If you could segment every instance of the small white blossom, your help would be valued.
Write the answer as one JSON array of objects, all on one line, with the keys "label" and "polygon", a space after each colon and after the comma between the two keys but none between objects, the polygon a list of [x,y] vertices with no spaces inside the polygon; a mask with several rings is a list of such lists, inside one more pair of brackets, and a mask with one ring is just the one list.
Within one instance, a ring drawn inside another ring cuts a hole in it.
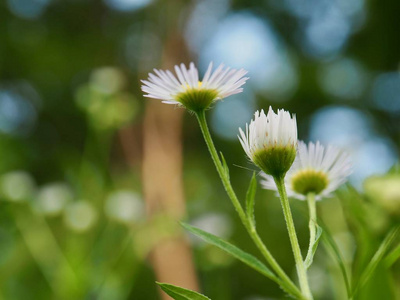
[{"label": "small white blossom", "polygon": [[261,112],[257,111],[254,118],[250,123],[250,125],[246,124],[246,133],[239,127],[240,136],[238,136],[242,146],[248,157],[265,172],[273,176],[282,175],[287,172],[292,164],[296,154],[297,140],[297,125],[295,115],[291,116],[289,112],[280,109],[276,115],[270,106],[267,116],[262,109]]},{"label": "small white blossom", "polygon": [[[349,157],[346,153],[342,152],[336,147],[330,146],[325,147],[318,142],[315,144],[311,142],[307,145],[303,142],[299,140],[298,153],[292,166],[286,175],[285,180],[288,196],[303,200],[305,199],[308,193],[314,193],[317,200],[327,197],[341,185],[345,182],[352,171],[352,165]],[[273,177],[264,173],[262,175],[264,179],[261,183],[264,189],[277,190]]]},{"label": "small white blossom", "polygon": [[242,77],[248,72],[243,69],[238,70],[227,67],[225,68],[223,64],[219,65],[215,71],[212,71],[213,63],[210,64],[201,82],[199,79],[199,75],[194,63],[190,63],[189,69],[183,64],[175,66],[176,77],[170,70],[165,71],[154,69],[156,75],[149,73],[148,80],[142,80],[142,91],[146,93],[145,97],[160,99],[164,103],[182,105],[191,110],[196,111],[207,108],[212,103],[217,100],[225,98],[231,95],[239,93],[244,90],[240,87],[244,85],[248,77]]}]

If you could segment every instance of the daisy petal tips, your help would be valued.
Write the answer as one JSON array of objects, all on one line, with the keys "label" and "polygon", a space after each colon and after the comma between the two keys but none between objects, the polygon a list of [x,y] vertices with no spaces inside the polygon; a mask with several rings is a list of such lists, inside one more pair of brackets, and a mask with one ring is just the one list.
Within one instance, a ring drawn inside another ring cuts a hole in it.
[{"label": "daisy petal tips", "polygon": [[[318,142],[315,144],[311,142],[307,145],[300,140],[298,147],[298,153],[294,163],[285,178],[285,183],[289,197],[290,196],[304,201],[309,193],[313,193],[317,200],[327,197],[341,185],[345,182],[352,171],[352,165],[349,157],[347,154],[332,146],[325,147]],[[261,174],[264,179],[261,183],[264,189],[277,190],[273,177],[266,174]]]},{"label": "daisy petal tips", "polygon": [[176,77],[170,70],[165,71],[154,69],[154,74],[150,72],[147,80],[142,80],[143,84],[141,88],[146,97],[160,99],[164,103],[181,105],[194,112],[199,112],[208,108],[215,101],[243,91],[241,87],[247,81],[248,77],[243,77],[248,73],[243,69],[237,70],[226,67],[222,64],[212,71],[213,65],[211,62],[201,82],[199,79],[199,75],[194,63],[190,63],[188,70],[184,64],[175,66]]},{"label": "daisy petal tips", "polygon": [[295,115],[291,116],[289,112],[282,110],[278,110],[277,115],[270,106],[267,116],[263,110],[255,112],[254,120],[251,120],[250,125],[246,124],[246,132],[239,128],[240,135],[238,136],[244,150],[253,163],[260,167],[266,173],[275,177],[280,176],[284,176],[291,166],[296,156],[297,142],[297,125]]}]

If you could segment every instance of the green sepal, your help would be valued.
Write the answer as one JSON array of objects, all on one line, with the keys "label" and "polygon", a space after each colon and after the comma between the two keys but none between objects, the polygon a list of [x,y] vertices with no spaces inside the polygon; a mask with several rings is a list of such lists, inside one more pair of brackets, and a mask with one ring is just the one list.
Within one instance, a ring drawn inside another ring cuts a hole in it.
[{"label": "green sepal", "polygon": [[253,154],[252,161],[266,173],[274,177],[281,177],[285,175],[292,165],[295,159],[297,152],[295,145],[288,145],[286,146],[273,146],[258,150]]},{"label": "green sepal", "polygon": [[180,93],[181,94],[176,95],[175,100],[182,104],[186,108],[193,112],[197,113],[206,110],[214,101],[214,100],[218,98],[218,91],[211,89],[200,89],[190,88],[185,91]]}]

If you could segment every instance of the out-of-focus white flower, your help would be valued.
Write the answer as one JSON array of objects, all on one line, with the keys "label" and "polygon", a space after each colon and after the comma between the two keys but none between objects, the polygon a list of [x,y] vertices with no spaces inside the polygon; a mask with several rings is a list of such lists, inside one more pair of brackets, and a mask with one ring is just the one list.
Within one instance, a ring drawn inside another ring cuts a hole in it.
[{"label": "out-of-focus white flower", "polygon": [[295,115],[291,116],[289,112],[280,109],[276,115],[270,106],[267,116],[263,110],[255,112],[254,120],[251,120],[250,125],[246,124],[246,132],[239,128],[240,136],[238,136],[242,146],[248,156],[254,164],[261,168],[264,172],[273,176],[282,176],[289,170],[296,156],[297,140],[297,125]]},{"label": "out-of-focus white flower", "polygon": [[67,184],[63,183],[53,183],[42,186],[37,194],[36,201],[37,199],[37,206],[41,213],[50,216],[55,216],[60,214],[68,202],[72,201],[73,197],[73,193],[71,189]]},{"label": "out-of-focus white flower", "polygon": [[103,93],[108,95],[113,94],[118,92],[122,89],[126,82],[126,80],[123,74],[119,69],[112,67],[105,67],[94,70],[92,73],[90,82],[93,88]]},{"label": "out-of-focus white flower", "polygon": [[65,214],[65,222],[68,227],[73,230],[80,232],[84,232],[88,230],[96,223],[98,216],[97,212],[93,205],[87,201],[81,200],[70,204],[66,207]]},{"label": "out-of-focus white flower", "polygon": [[[196,218],[190,222],[193,227],[199,228],[207,232],[217,236],[224,239],[228,239],[232,233],[232,225],[231,221],[228,216],[215,212],[210,212],[212,213],[207,213]],[[196,245],[203,245],[206,243],[202,240],[192,235],[189,237],[193,237],[192,242]]]},{"label": "out-of-focus white flower", "polygon": [[377,175],[370,177],[365,180],[363,185],[366,195],[373,200],[379,205],[383,207],[387,211],[396,215],[400,215],[400,174],[387,174],[385,175]]},{"label": "out-of-focus white flower", "polygon": [[105,208],[105,214],[110,218],[117,221],[122,223],[129,224],[139,221],[144,215],[144,207],[143,202],[138,195],[130,191],[118,191],[109,195],[106,201]]},{"label": "out-of-focus white flower", "polygon": [[[332,192],[345,182],[352,171],[352,165],[349,157],[346,153],[342,152],[336,147],[330,146],[325,147],[318,142],[315,144],[311,142],[307,146],[304,142],[300,141],[298,147],[298,152],[295,161],[285,177],[285,183],[287,190],[288,196],[294,197],[302,200],[306,199],[307,193],[314,193],[317,200],[330,196]],[[277,190],[276,185],[273,178],[266,174],[262,174],[265,180],[261,181],[263,188],[273,190]]]},{"label": "out-of-focus white flower", "polygon": [[142,91],[146,93],[145,97],[160,99],[164,103],[182,105],[191,111],[198,112],[208,108],[214,101],[228,97],[228,96],[242,92],[241,86],[244,85],[248,77],[242,77],[248,72],[243,69],[238,70],[229,68],[224,68],[223,64],[219,65],[216,70],[212,72],[213,65],[211,62],[201,82],[199,79],[199,75],[194,63],[190,63],[189,69],[183,64],[175,66],[176,77],[168,70],[166,71],[154,69],[155,75],[150,72],[148,80],[143,80]]},{"label": "out-of-focus white flower", "polygon": [[25,201],[32,197],[35,191],[36,187],[35,183],[31,175],[24,171],[13,171],[3,175],[0,179],[0,187],[1,193],[7,200],[17,202]]}]

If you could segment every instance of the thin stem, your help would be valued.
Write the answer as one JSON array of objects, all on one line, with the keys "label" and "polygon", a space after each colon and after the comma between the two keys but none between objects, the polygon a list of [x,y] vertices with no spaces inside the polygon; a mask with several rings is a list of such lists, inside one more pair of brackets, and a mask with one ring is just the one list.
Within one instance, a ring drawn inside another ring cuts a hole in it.
[{"label": "thin stem", "polygon": [[[15,223],[28,249],[54,294],[56,299],[80,299],[82,290],[75,272],[68,261],[58,243],[49,225],[43,216],[31,213],[30,208],[25,205],[18,205],[17,209],[12,208],[11,212],[15,221]],[[63,270],[62,276],[57,270]]]},{"label": "thin stem", "polygon": [[296,265],[296,268],[299,279],[301,290],[308,300],[313,298],[309,287],[307,275],[300,249],[294,224],[292,215],[286,191],[284,180],[284,175],[279,177],[274,177],[275,182],[279,192],[281,202],[289,236],[293,252]]},{"label": "thin stem", "polygon": [[307,200],[309,211],[309,223],[310,237],[309,246],[306,259],[306,262],[308,258],[312,257],[313,253],[313,245],[315,241],[316,237],[316,226],[317,222],[316,213],[316,209],[315,194],[313,193],[308,193],[307,196]]},{"label": "thin stem", "polygon": [[226,191],[243,224],[248,232],[253,241],[271,267],[281,279],[281,285],[284,287],[299,299],[305,299],[298,288],[290,279],[279,265],[266,247],[257,233],[256,229],[248,219],[235,193],[219,157],[215,147],[206,122],[205,111],[201,111],[196,114],[204,138],[219,175]]}]

